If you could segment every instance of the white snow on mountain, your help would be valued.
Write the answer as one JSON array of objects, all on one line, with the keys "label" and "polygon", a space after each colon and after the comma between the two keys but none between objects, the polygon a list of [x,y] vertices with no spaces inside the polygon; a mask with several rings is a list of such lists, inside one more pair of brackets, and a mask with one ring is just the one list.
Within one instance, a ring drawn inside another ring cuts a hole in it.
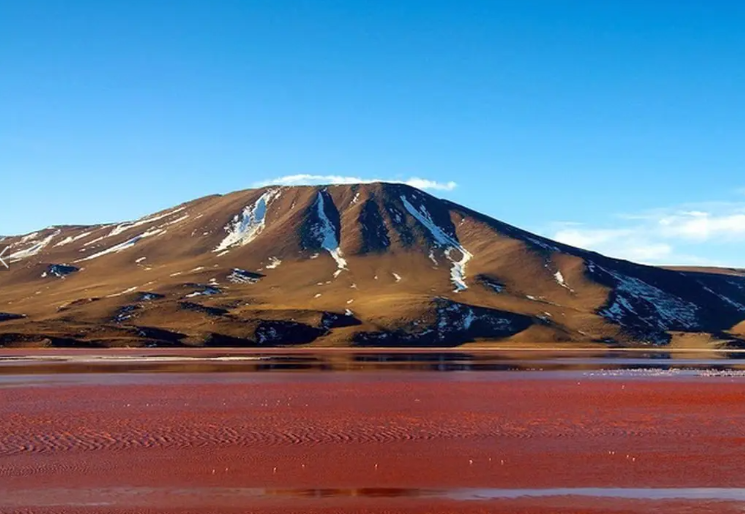
[{"label": "white snow on mountain", "polygon": [[325,209],[325,203],[323,194],[319,191],[315,204],[317,211],[319,222],[310,229],[313,236],[323,249],[329,252],[331,256],[337,264],[337,270],[334,275],[336,277],[343,271],[347,270],[347,261],[343,258],[339,243],[336,236],[336,229],[331,221],[326,214]]},{"label": "white snow on mountain", "polygon": [[54,247],[61,247],[74,242],[78,240],[82,239],[90,235],[92,232],[87,231],[82,233],[75,236],[69,236],[54,245]]},{"label": "white snow on mountain", "polygon": [[79,260],[75,261],[76,262],[88,261],[111,253],[117,253],[135,246],[142,239],[156,236],[167,232],[163,229],[155,228],[133,237],[127,241],[123,242]]},{"label": "white snow on mountain", "polygon": [[[36,242],[30,246],[21,250],[11,253],[6,259],[11,262],[19,261],[30,257],[36,255],[44,249],[61,231],[57,230],[41,240]],[[38,237],[38,233],[34,233],[32,239],[29,235],[21,239],[20,243],[35,241]]]},{"label": "white snow on mountain", "polygon": [[173,209],[160,214],[147,216],[135,221],[122,223],[115,226],[106,237],[111,237],[122,233],[136,227],[152,223],[154,222],[168,217],[184,210],[184,206],[179,208]]},{"label": "white snow on mountain", "polygon": [[266,269],[274,269],[278,267],[282,262],[281,260],[275,257],[270,257],[269,259],[270,263],[266,265]]},{"label": "white snow on mountain", "polygon": [[[419,221],[431,234],[436,244],[445,248],[444,253],[446,257],[451,263],[451,280],[455,286],[454,292],[459,292],[467,289],[466,278],[466,264],[472,259],[473,255],[464,248],[456,239],[434,223],[431,216],[424,205],[421,205],[419,209],[415,208],[405,195],[401,195],[401,199],[407,211]],[[454,251],[460,253],[460,259],[456,259],[453,255]]]},{"label": "white snow on mountain", "polygon": [[227,235],[213,251],[216,252],[223,252],[229,249],[247,244],[254,240],[265,229],[267,211],[270,204],[281,195],[280,189],[270,189],[265,192],[252,204],[244,208],[241,213],[237,214],[233,219],[225,228]]},{"label": "white snow on mountain", "polygon": [[568,286],[563,275],[561,271],[557,271],[554,273],[554,277],[557,283],[562,287],[572,292],[573,292],[572,288]]},{"label": "white snow on mountain", "polygon": [[[610,320],[623,325],[626,317],[630,315],[650,326],[664,331],[677,327],[693,329],[697,327],[699,307],[694,304],[662,290],[635,277],[631,277],[595,264],[591,264],[593,269],[597,268],[613,277],[617,282],[613,301],[599,313]],[[644,312],[640,312],[634,305],[645,306]]]}]

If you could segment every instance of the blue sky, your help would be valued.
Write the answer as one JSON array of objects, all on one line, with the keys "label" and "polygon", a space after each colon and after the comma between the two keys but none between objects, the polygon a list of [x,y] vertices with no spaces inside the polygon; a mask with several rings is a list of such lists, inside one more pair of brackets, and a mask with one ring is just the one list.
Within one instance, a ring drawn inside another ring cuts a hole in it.
[{"label": "blue sky", "polygon": [[435,0],[285,0],[159,1],[29,0],[3,4],[0,24],[0,168],[2,208],[0,234],[22,233],[57,223],[92,223],[135,218],[202,195],[240,190],[276,178],[301,175],[407,180],[414,177],[444,186],[432,192],[535,232],[617,256],[653,263],[745,265],[745,30],[745,1],[644,0],[491,0],[462,2]]}]

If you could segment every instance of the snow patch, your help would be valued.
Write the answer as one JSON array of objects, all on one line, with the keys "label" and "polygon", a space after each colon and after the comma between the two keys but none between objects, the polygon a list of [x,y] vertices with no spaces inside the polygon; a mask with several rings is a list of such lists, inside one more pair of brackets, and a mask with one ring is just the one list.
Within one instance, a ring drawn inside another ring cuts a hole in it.
[{"label": "snow patch", "polygon": [[107,295],[107,298],[117,297],[126,294],[137,291],[138,287],[132,287],[117,293]]},{"label": "snow patch", "polygon": [[101,251],[74,262],[80,262],[94,259],[112,253],[117,253],[130,248],[143,239],[160,235],[166,232],[166,230],[155,228],[147,231],[124,242],[116,245],[108,249]]},{"label": "snow patch", "polygon": [[254,284],[259,281],[259,277],[257,274],[238,268],[233,268],[227,278],[230,282],[240,284]]},{"label": "snow patch", "polygon": [[396,282],[400,282],[401,280],[401,276],[396,273],[392,273],[393,276]]},{"label": "snow patch", "polygon": [[266,269],[274,269],[278,267],[282,262],[281,260],[275,257],[270,257],[269,259],[270,263],[264,267],[266,267]]},{"label": "snow patch", "polygon": [[[7,260],[11,262],[17,261],[34,256],[41,252],[61,231],[57,230],[42,240],[35,243],[29,247],[13,253],[8,256]],[[38,233],[33,233],[33,238],[29,239],[31,235],[25,237],[21,239],[21,243],[29,242],[37,239]]]},{"label": "snow patch", "polygon": [[75,236],[69,236],[54,245],[54,247],[61,247],[74,242],[80,239],[82,239],[90,235],[92,233],[90,232],[85,232]]},{"label": "snow patch", "polygon": [[612,303],[599,311],[600,315],[623,326],[625,320],[629,315],[649,326],[658,330],[665,331],[676,328],[695,329],[698,325],[698,306],[660,289],[637,278],[628,276],[602,267],[593,263],[588,265],[588,269],[595,271],[599,269],[612,277],[617,282]]},{"label": "snow patch", "polygon": [[190,217],[188,213],[174,220],[165,223],[160,227],[165,227],[174,225],[179,223],[185,220]]},{"label": "snow patch", "polygon": [[319,242],[322,248],[328,251],[337,264],[337,271],[334,275],[335,278],[343,271],[347,271],[347,262],[342,256],[342,252],[339,245],[339,242],[336,237],[336,231],[334,225],[325,213],[325,203],[323,195],[319,190],[316,201],[316,208],[320,223],[311,228],[311,233]]},{"label": "snow patch", "polygon": [[501,293],[505,291],[505,286],[501,283],[491,278],[481,276],[481,282],[488,287],[497,293]]},{"label": "snow patch", "polygon": [[123,223],[115,226],[108,235],[103,237],[111,237],[122,233],[136,227],[152,223],[154,222],[168,217],[184,210],[184,207],[180,207],[163,213],[164,214],[147,216],[136,221]]},{"label": "snow patch", "polygon": [[557,271],[554,273],[554,277],[557,283],[562,287],[570,291],[570,292],[574,292],[573,289],[568,286],[561,271]]},{"label": "snow patch", "polygon": [[201,296],[209,296],[221,294],[223,292],[218,288],[211,285],[207,285],[205,286],[199,286],[203,288],[198,291],[193,292],[185,296],[185,298],[191,298]]},{"label": "snow patch", "polygon": [[266,216],[269,205],[282,194],[279,189],[270,189],[264,193],[251,205],[245,207],[240,214],[236,215],[230,223],[224,228],[228,234],[213,251],[219,253],[238,246],[242,246],[251,242],[263,231],[266,225]]},{"label": "snow patch", "polygon": [[699,283],[703,288],[703,289],[712,294],[718,297],[723,301],[728,304],[740,311],[745,311],[745,305],[733,300],[726,296],[716,292],[711,289],[703,284],[700,280]]},{"label": "snow patch", "polygon": [[401,213],[397,210],[393,208],[388,209],[396,223],[401,224],[403,220]]},{"label": "snow patch", "polygon": [[39,235],[39,232],[34,232],[24,236],[20,239],[19,244],[23,244],[30,241],[37,239]]},{"label": "snow patch", "polygon": [[[401,198],[406,210],[428,229],[438,246],[445,247],[445,256],[451,263],[451,280],[455,286],[454,292],[460,292],[467,289],[468,287],[465,281],[466,277],[466,265],[473,255],[469,252],[453,237],[449,235],[440,227],[434,223],[431,216],[424,205],[421,205],[419,209],[415,208],[404,194]],[[455,251],[460,252],[461,258],[456,260],[451,254]]]}]

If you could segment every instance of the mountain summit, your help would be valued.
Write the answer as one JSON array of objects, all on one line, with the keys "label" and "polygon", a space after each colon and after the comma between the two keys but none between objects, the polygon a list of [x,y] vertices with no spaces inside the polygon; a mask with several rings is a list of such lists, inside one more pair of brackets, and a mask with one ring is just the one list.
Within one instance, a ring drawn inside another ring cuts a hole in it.
[{"label": "mountain summit", "polygon": [[373,346],[452,346],[475,341],[506,341],[510,343],[593,343],[620,346],[683,344],[693,336],[740,343],[745,331],[745,277],[735,273],[668,270],[614,259],[548,240],[406,185],[377,183],[315,187],[270,187],[202,198],[135,221],[107,225],[51,227],[25,236],[4,238],[11,269],[0,271],[0,345],[102,346],[167,345],[217,346],[338,345]]}]

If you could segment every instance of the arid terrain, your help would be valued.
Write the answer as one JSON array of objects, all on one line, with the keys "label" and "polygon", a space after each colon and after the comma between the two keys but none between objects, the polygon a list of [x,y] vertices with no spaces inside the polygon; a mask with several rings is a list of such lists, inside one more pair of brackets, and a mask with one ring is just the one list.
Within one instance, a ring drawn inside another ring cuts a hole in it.
[{"label": "arid terrain", "polygon": [[375,183],[324,187],[271,187],[202,198],[135,221],[106,225],[50,227],[31,234],[2,239],[10,269],[0,268],[0,345],[8,347],[221,347],[324,346],[389,347],[455,346],[465,344],[524,346],[664,346],[689,348],[740,347],[745,336],[745,275],[739,270],[709,269],[666,269],[640,265],[559,244],[404,185]]}]

